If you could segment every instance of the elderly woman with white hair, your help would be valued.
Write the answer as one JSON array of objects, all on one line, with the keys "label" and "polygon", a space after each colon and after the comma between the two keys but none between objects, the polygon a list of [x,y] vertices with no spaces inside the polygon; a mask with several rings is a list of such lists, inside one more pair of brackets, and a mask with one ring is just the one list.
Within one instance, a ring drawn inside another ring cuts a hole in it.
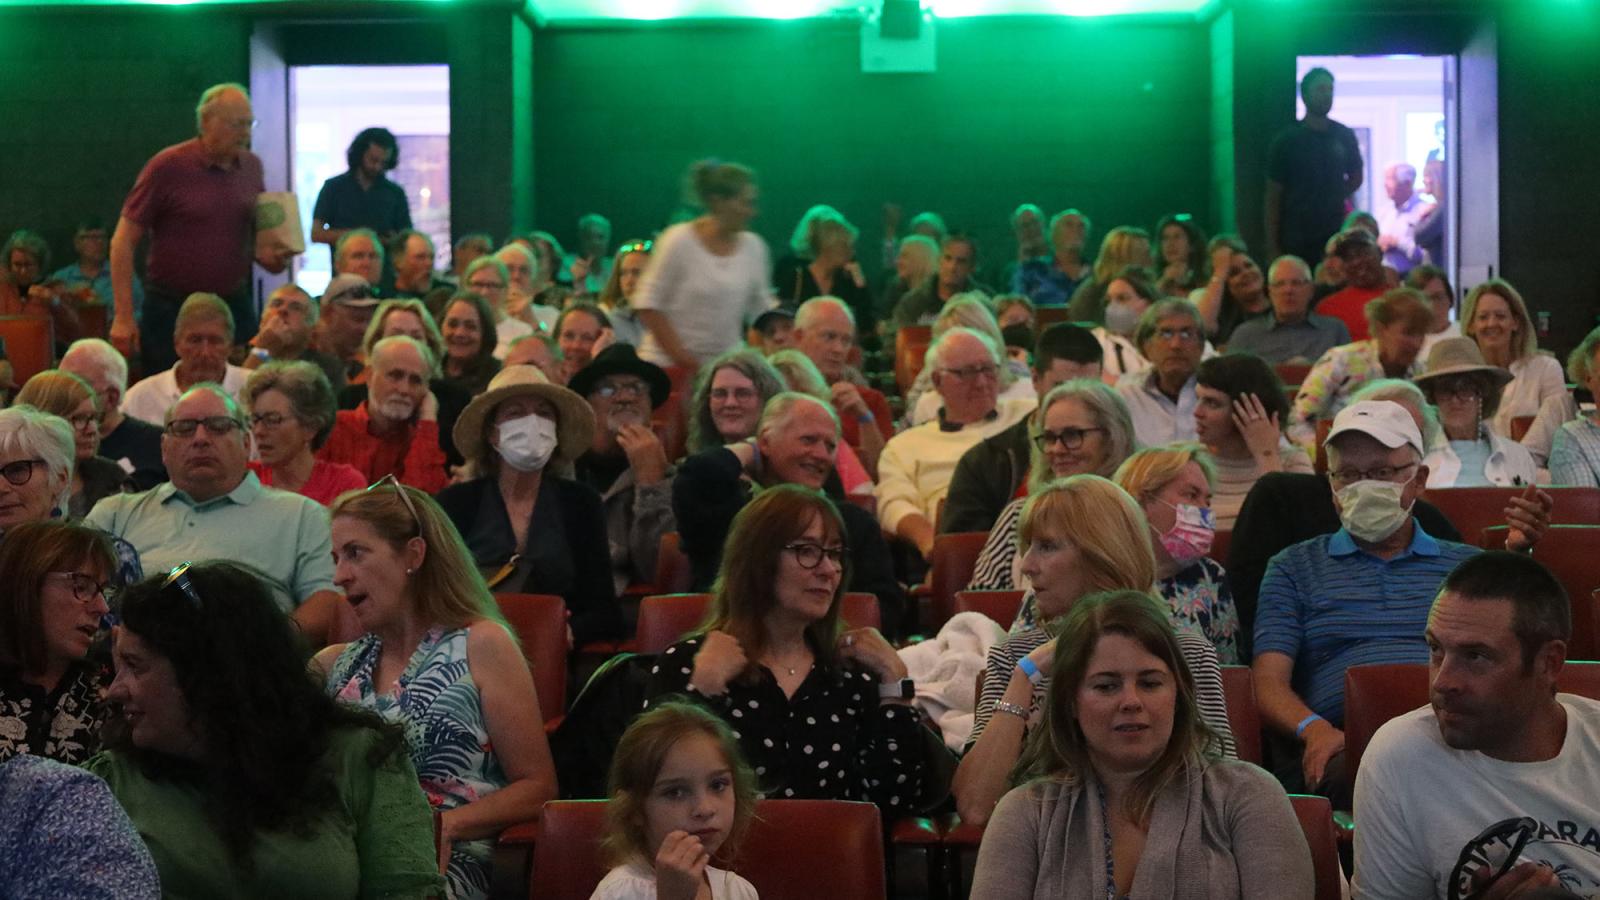
[{"label": "elderly woman with white hair", "polygon": [[[1000,347],[1005,347],[1005,341],[987,295],[981,292],[972,291],[953,296],[945,305],[931,328],[932,343],[936,343],[941,336],[952,328],[965,327],[987,335]],[[937,418],[943,404],[937,392],[931,389],[932,366],[924,365],[904,399],[908,426],[919,425]],[[1031,374],[1026,364],[1007,359],[1003,363],[1000,373],[1002,402],[1017,399],[1036,399]]]},{"label": "elderly woman with white hair", "polygon": [[504,310],[508,317],[520,320],[536,329],[547,330],[552,327],[558,311],[553,307],[543,305],[538,302],[540,275],[541,271],[537,255],[528,245],[513,241],[496,251],[493,257],[505,265],[508,275],[508,286]]},{"label": "elderly woman with white hair", "polygon": [[515,365],[503,368],[461,414],[454,426],[455,442],[466,458],[471,480],[447,487],[436,496],[495,592],[553,594],[563,598],[571,614],[570,627],[577,644],[615,636],[623,623],[612,583],[605,516],[599,495],[591,488],[559,473],[592,446],[595,424],[593,412],[583,397],[550,382],[535,366]]},{"label": "elderly woman with white hair", "polygon": [[100,398],[82,377],[57,369],[40,372],[29,378],[15,397],[16,404],[30,406],[65,420],[72,426],[75,445],[75,465],[71,483],[71,497],[65,513],[75,518],[82,518],[101,498],[133,489],[129,476],[116,462],[99,455],[101,438],[100,429],[103,415]]}]

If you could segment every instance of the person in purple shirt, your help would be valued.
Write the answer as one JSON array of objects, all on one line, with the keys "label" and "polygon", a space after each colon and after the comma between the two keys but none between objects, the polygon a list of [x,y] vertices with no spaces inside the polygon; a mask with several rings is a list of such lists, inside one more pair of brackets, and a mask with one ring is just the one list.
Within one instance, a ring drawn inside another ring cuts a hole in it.
[{"label": "person in purple shirt", "polygon": [[161,895],[158,875],[149,850],[103,780],[81,769],[37,756],[19,755],[0,765],[0,861],[0,896],[12,900],[69,897],[85,900],[154,900]]},{"label": "person in purple shirt", "polygon": [[[253,246],[254,216],[257,197],[264,189],[262,162],[248,149],[255,121],[246,88],[232,83],[215,85],[203,92],[196,110],[198,136],[160,151],[145,165],[125,201],[111,244],[110,261],[115,308],[110,333],[112,343],[129,358],[142,346],[145,372],[165,371],[176,361],[172,337],[177,310],[185,298],[195,292],[213,293],[228,299],[241,343],[255,334],[256,320],[249,294],[252,257],[269,272],[283,272],[288,256],[257,257]],[[145,280],[146,300],[141,321],[135,321],[132,291],[135,247],[148,235]]]}]

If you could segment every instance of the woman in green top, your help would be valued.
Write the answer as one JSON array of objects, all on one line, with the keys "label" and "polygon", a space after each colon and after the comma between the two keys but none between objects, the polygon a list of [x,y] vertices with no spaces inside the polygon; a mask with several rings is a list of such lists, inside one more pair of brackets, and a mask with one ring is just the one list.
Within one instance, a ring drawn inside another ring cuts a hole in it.
[{"label": "woman in green top", "polygon": [[121,714],[106,726],[108,748],[85,765],[106,780],[152,851],[167,897],[433,897],[443,893],[430,811],[398,731],[370,714],[340,704],[325,695],[306,669],[307,654],[291,621],[279,610],[261,577],[236,563],[216,562],[178,567],[165,577],[148,579],[125,591],[113,652],[117,673],[109,693]]}]

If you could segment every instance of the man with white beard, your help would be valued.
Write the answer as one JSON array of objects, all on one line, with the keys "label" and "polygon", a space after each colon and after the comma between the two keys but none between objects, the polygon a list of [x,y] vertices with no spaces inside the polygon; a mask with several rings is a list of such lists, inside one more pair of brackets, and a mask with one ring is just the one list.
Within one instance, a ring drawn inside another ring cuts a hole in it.
[{"label": "man with white beard", "polygon": [[370,483],[392,474],[402,483],[432,494],[447,485],[446,458],[440,443],[437,400],[429,389],[429,378],[438,366],[428,346],[408,336],[392,336],[376,342],[367,366],[368,399],[354,410],[339,410],[331,436],[316,455],[321,459],[349,464],[362,471]]},{"label": "man with white beard", "polygon": [[613,344],[600,352],[569,380],[569,388],[586,399],[595,413],[596,427],[593,447],[575,462],[576,478],[600,492],[606,520],[614,582],[619,594],[628,584],[654,581],[661,535],[677,529],[670,499],[674,473],[661,440],[650,428],[651,411],[666,401],[672,384],[663,369],[639,358],[631,344]]}]

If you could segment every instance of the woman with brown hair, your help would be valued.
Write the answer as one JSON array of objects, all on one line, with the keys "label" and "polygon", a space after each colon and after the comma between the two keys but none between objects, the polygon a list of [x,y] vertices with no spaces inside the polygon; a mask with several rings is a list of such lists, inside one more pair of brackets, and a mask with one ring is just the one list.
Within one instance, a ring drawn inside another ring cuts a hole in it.
[{"label": "woman with brown hair", "polygon": [[987,898],[1063,897],[1072,900],[1112,897],[1231,898],[1312,897],[1314,889],[1311,855],[1289,800],[1271,775],[1248,763],[1218,758],[1215,739],[1199,712],[1195,682],[1165,614],[1146,593],[1128,590],[1096,595],[1079,601],[1061,623],[1042,722],[1017,773],[1034,780],[1007,793],[989,821],[975,869],[972,895]]},{"label": "woman with brown hair", "polygon": [[707,706],[730,724],[767,797],[866,800],[899,810],[916,809],[923,794],[941,792],[944,785],[928,784],[930,742],[911,703],[912,689],[905,664],[875,628],[847,629],[839,617],[847,573],[843,523],[837,509],[821,492],[788,483],[764,489],[733,519],[707,619],[692,636],[668,648],[658,658],[647,687],[648,707],[680,694]]},{"label": "woman with brown hair", "polygon": [[87,381],[72,373],[57,369],[49,369],[36,374],[25,383],[15,398],[16,405],[27,405],[66,421],[72,428],[75,456],[69,501],[65,513],[74,518],[82,518],[102,498],[131,489],[128,475],[114,462],[98,455],[101,439],[100,427],[104,416],[100,396]]}]

